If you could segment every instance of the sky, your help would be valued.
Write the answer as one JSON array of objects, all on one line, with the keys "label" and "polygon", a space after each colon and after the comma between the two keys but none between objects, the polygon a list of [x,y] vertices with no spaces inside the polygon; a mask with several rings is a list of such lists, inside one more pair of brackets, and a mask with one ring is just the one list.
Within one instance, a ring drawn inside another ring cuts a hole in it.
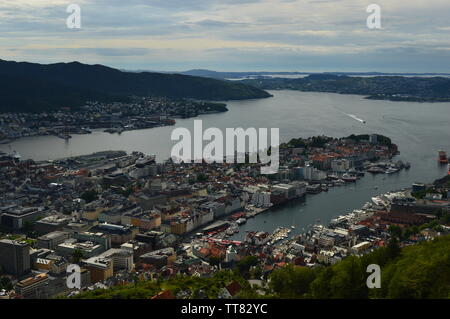
[{"label": "sky", "polygon": [[[220,71],[303,71],[307,72],[340,71],[421,72],[450,73],[450,0],[208,0],[0,0],[0,59],[46,63],[79,61],[90,64],[101,64],[129,70],[180,71],[192,69],[208,69]],[[366,8],[373,2],[381,7],[381,29],[369,29],[366,22],[368,15]],[[65,23],[69,15],[66,11],[69,4],[78,4],[81,9],[81,29],[69,29]]]}]

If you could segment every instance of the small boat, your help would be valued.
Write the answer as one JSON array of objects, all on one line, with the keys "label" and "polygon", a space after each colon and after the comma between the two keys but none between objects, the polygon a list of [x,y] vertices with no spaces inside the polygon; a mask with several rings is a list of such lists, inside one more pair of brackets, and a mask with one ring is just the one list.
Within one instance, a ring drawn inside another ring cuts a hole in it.
[{"label": "small boat", "polygon": [[395,168],[389,167],[391,168],[388,168],[385,172],[386,174],[390,174],[397,173],[399,170]]},{"label": "small boat", "polygon": [[346,182],[355,182],[357,181],[357,177],[353,175],[349,174],[343,174],[342,179],[343,180]]},{"label": "small boat", "polygon": [[293,225],[290,227],[293,229],[297,228]]},{"label": "small boat", "polygon": [[4,139],[6,140],[2,140],[1,139],[0,144],[9,144],[13,141],[10,139]]},{"label": "small boat", "polygon": [[58,137],[62,139],[67,140],[73,137],[67,134],[58,134]]},{"label": "small boat", "polygon": [[375,166],[370,167],[367,171],[370,173],[375,174],[384,173],[384,170],[382,168]]}]

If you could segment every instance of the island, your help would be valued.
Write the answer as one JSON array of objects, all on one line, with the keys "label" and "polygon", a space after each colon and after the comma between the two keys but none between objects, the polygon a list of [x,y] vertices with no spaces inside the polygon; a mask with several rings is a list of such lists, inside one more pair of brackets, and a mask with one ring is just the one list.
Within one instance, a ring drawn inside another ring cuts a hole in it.
[{"label": "island", "polygon": [[286,89],[310,92],[321,92],[345,94],[365,95],[366,99],[415,102],[450,102],[450,79],[446,77],[415,77],[393,76],[384,76],[364,77],[330,74],[312,74],[303,78],[285,78],[259,77],[255,79],[249,79],[241,80],[240,82],[265,90],[281,90]]}]

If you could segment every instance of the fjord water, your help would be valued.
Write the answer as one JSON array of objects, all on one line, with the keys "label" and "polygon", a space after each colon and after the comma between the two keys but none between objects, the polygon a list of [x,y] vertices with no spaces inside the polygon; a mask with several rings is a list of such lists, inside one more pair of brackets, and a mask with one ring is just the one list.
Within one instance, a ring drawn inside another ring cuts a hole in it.
[{"label": "fjord water", "polygon": [[[389,175],[367,175],[355,184],[341,187],[330,188],[329,192],[316,195],[308,195],[305,202],[296,202],[262,214],[253,219],[249,219],[234,238],[241,239],[245,234],[244,230],[255,230],[272,231],[279,226],[296,226],[295,232],[300,233],[304,228],[320,219],[322,223],[326,223],[332,218],[360,207],[374,195],[411,186],[415,182],[430,182],[445,175],[447,167],[437,164],[437,151],[442,148],[450,153],[450,103],[424,103],[398,102],[367,100],[362,96],[303,92],[285,90],[271,92],[274,98],[226,102],[230,112],[216,114],[202,115],[203,128],[216,127],[222,129],[240,127],[270,128],[275,127],[280,128],[280,138],[283,142],[295,137],[308,137],[318,135],[342,137],[352,134],[365,134],[376,133],[388,136],[398,145],[401,153],[397,158],[411,163],[411,170]],[[44,160],[86,154],[102,150],[112,150],[139,151],[149,154],[156,154],[159,161],[168,158],[174,142],[170,140],[171,131],[177,127],[185,127],[193,131],[194,118],[189,119],[177,119],[176,126],[125,132],[120,135],[105,133],[97,131],[90,135],[75,135],[68,142],[53,136],[33,137],[21,139],[9,145],[0,145],[0,150],[7,152],[15,150],[25,158]],[[355,117],[366,122],[357,121]]]}]

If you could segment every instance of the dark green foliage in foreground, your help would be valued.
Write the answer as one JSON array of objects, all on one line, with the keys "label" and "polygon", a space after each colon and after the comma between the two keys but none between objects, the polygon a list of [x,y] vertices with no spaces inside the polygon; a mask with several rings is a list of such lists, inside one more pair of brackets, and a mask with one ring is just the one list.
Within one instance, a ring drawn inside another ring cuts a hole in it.
[{"label": "dark green foliage in foreground", "polygon": [[[134,285],[121,286],[103,290],[98,290],[84,293],[75,297],[81,299],[136,299],[149,298],[164,290],[169,290],[175,295],[181,291],[187,292],[190,298],[197,298],[201,297],[216,298],[222,288],[235,280],[239,282],[243,288],[237,297],[246,298],[311,298],[328,299],[405,298],[450,298],[450,235],[400,249],[396,238],[386,246],[361,257],[350,256],[332,266],[315,268],[297,267],[290,265],[274,271],[270,277],[269,289],[265,290],[266,295],[259,294],[256,288],[250,286],[244,277],[255,263],[254,258],[247,258],[237,265],[235,271],[222,271],[209,278],[178,276],[167,280],[147,281],[139,281]],[[381,289],[368,289],[366,285],[367,278],[370,274],[366,272],[367,266],[371,264],[378,264],[381,268]]]},{"label": "dark green foliage in foreground", "polygon": [[203,278],[180,275],[167,280],[143,281],[137,281],[137,283],[123,286],[119,286],[109,289],[101,289],[81,294],[74,297],[76,299],[148,299],[165,290],[169,290],[175,295],[184,291],[189,298],[197,298],[204,297],[216,299],[222,288],[234,281],[238,281],[243,288],[243,293],[252,294],[249,283],[234,272],[230,271],[221,271],[208,278]]},{"label": "dark green foliage in foreground", "polygon": [[[450,294],[450,236],[445,236],[434,240],[406,247],[400,250],[395,241],[391,243],[386,247],[378,249],[371,253],[362,257],[351,256],[330,267],[323,267],[316,269],[287,267],[272,273],[270,285],[274,293],[274,297],[289,298],[349,298],[353,299],[362,298],[449,298]],[[381,268],[382,281],[380,289],[367,289],[366,280],[369,275],[366,271],[368,264],[378,264]]]},{"label": "dark green foliage in foreground", "polygon": [[[270,97],[269,93],[251,86],[236,82],[174,74],[167,74],[144,72],[126,72],[100,65],[88,65],[77,62],[44,65],[32,63],[22,63],[0,60],[0,112],[39,112],[60,109],[64,107],[75,109],[89,100],[104,102],[121,101],[127,101],[129,96],[151,96],[175,98],[188,98],[206,100],[233,100]],[[223,106],[216,105],[211,108],[223,109]]]}]

